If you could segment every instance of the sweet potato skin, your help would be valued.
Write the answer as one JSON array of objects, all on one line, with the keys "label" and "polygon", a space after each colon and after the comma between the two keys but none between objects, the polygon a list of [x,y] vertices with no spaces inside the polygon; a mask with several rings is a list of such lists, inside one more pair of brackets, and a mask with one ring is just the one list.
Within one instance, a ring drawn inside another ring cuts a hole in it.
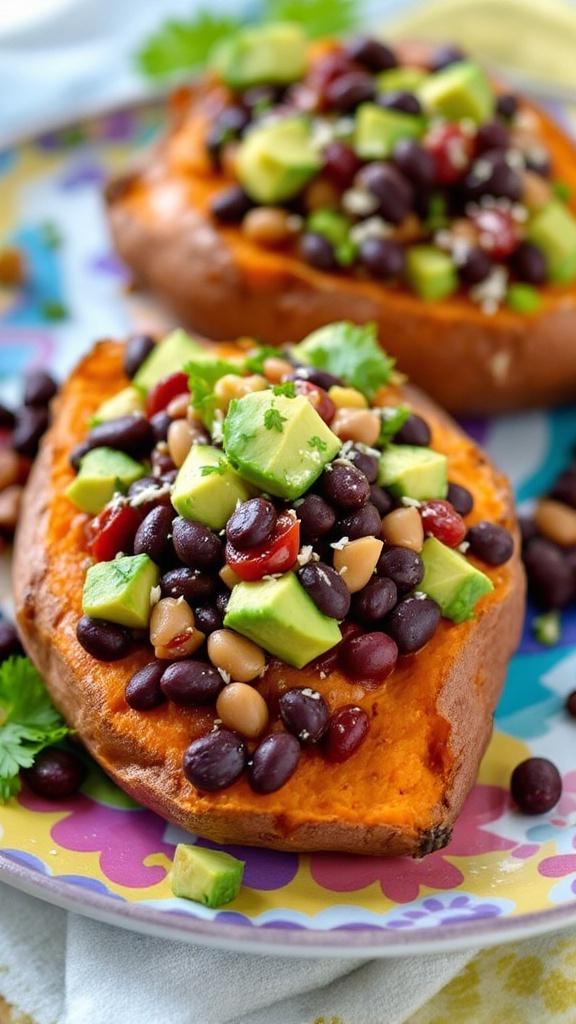
[{"label": "sweet potato skin", "polygon": [[[209,124],[226,100],[226,91],[206,78],[176,103],[170,130],[131,173],[111,182],[107,191],[108,216],[115,246],[139,285],[151,291],[183,323],[218,340],[246,334],[274,344],[297,340],[321,325],[341,319],[376,323],[382,343],[407,376],[454,414],[489,414],[566,402],[576,394],[576,284],[542,287],[542,307],[529,315],[503,307],[490,316],[461,294],[430,304],[407,292],[378,282],[314,270],[289,252],[264,250],[248,240],[236,226],[217,226],[209,211],[211,197],[232,182],[222,173],[215,173],[206,156],[203,141]],[[524,102],[552,156],[556,176],[573,190],[572,208],[576,210],[576,147],[542,111]]]},{"label": "sweet potato skin", "polygon": [[[329,764],[318,752],[304,755],[294,777],[275,794],[255,795],[244,778],[220,793],[200,794],[183,778],[182,755],[193,738],[210,729],[215,712],[205,709],[181,709],[169,703],[144,714],[127,706],[123,690],[132,673],[151,658],[150,647],[111,665],[92,660],[75,639],[84,575],[90,561],[85,545],[86,516],[77,512],[62,493],[72,476],[67,452],[85,433],[86,419],[102,399],[122,386],[121,345],[102,341],[82,362],[58,398],[53,425],[47,434],[28,485],[14,553],[14,597],[19,627],[27,651],[43,676],[55,702],[100,765],[133,797],[169,820],[214,840],[296,851],[331,850],[376,855],[423,854],[444,845],[473,781],[492,730],[492,714],[520,631],[523,613],[524,579],[517,545],[512,561],[489,572],[496,589],[479,603],[477,617],[456,627],[445,620],[422,653],[401,659],[393,675],[382,686],[370,687],[348,681],[336,671],[325,677],[274,661],[259,685],[271,702],[288,686],[309,684],[321,691],[331,707],[359,703],[371,715],[370,733],[364,744],[345,764]],[[474,445],[437,408],[415,390],[389,388],[384,397],[388,402],[401,399],[426,416],[433,429],[434,445],[450,456],[450,480],[468,485],[474,493],[476,506],[472,518],[491,518],[514,530],[510,492],[507,484]]]}]

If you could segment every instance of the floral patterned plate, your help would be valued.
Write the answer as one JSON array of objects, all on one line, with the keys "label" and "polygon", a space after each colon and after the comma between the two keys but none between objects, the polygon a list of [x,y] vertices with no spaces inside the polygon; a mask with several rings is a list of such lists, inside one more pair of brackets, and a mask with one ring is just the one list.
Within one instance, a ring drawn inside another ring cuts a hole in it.
[{"label": "floral patterned plate", "polygon": [[[249,951],[301,955],[398,955],[494,943],[576,922],[576,722],[565,713],[565,698],[576,685],[576,610],[565,616],[560,645],[543,649],[531,638],[529,609],[524,638],[511,667],[496,718],[495,734],[449,847],[422,860],[365,858],[332,854],[298,855],[237,847],[230,850],[247,862],[240,897],[220,911],[172,897],[168,874],[176,842],[192,838],[132,802],[93,765],[82,792],[69,800],[48,803],[26,789],[0,809],[0,879],[58,905],[145,933]],[[0,291],[0,399],[17,402],[24,372],[45,365],[61,377],[98,336],[120,336],[144,326],[155,329],[168,326],[152,305],[125,292],[126,274],[112,253],[99,196],[104,178],[155,132],[160,118],[157,107],[120,112],[43,137],[0,155],[0,245],[15,244],[24,251],[29,272],[23,288]],[[570,458],[576,438],[576,409],[465,423],[513,480],[521,508],[547,487]],[[511,805],[507,787],[513,766],[530,754],[549,756],[559,767],[565,784],[561,801],[549,814],[534,819],[519,815]],[[0,578],[0,603],[9,608],[8,565]]]}]

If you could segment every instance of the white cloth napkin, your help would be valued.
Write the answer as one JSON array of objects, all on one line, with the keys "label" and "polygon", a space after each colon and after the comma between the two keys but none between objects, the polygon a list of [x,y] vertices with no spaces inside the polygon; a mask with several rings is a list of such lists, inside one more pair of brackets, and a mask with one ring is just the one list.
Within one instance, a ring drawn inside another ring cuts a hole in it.
[{"label": "white cloth napkin", "polygon": [[136,934],[58,909],[0,883],[0,995],[21,1013],[28,1014],[36,1024],[137,1024],[157,1020],[173,1024],[321,1024],[401,1024],[464,968],[476,952],[470,949],[457,953],[372,961],[340,958],[287,958],[234,953]]}]

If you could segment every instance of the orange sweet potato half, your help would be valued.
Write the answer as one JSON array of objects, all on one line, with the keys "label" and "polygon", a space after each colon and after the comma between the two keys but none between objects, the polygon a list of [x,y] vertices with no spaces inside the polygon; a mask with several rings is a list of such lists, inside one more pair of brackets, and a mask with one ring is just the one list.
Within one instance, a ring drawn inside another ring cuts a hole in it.
[{"label": "orange sweet potato half", "polygon": [[[515,541],[512,556],[498,567],[470,558],[490,579],[494,588],[476,603],[473,616],[459,623],[442,618],[431,640],[417,653],[401,656],[387,679],[349,678],[337,664],[322,672],[313,661],[299,670],[272,656],[263,674],[251,683],[265,696],[270,716],[267,733],[285,729],[278,715],[278,698],[291,687],[308,687],[322,695],[331,713],[350,704],[366,712],[369,728],[363,742],[347,760],[330,761],[322,743],[303,747],[297,768],[285,784],[271,793],[254,792],[245,773],[230,785],[215,792],[202,792],[185,777],[182,757],[193,740],[211,732],[217,717],[214,705],[183,707],[169,700],[145,712],[129,707],[124,690],[133,673],[153,659],[154,651],[141,636],[129,655],[114,663],[95,660],[76,639],[86,570],[94,562],[87,541],[92,516],[76,509],[64,492],[75,476],[69,458],[71,448],[86,436],[87,422],[102,401],[128,383],[123,372],[123,344],[103,340],[85,357],[63,388],[26,493],[15,550],[14,591],[19,628],[27,651],[43,676],[55,702],[102,768],[139,802],[189,830],[219,842],[234,842],[294,851],[332,850],[375,855],[422,855],[444,846],[474,779],[492,730],[492,715],[518,638],[523,614],[524,583],[509,484],[473,442],[437,406],[416,389],[391,383],[381,387],[376,399],[381,406],[404,404],[427,421],[432,433],[431,447],[448,457],[448,481],[467,488],[475,501],[465,525],[485,519],[508,529]],[[224,344],[217,355],[237,357],[242,348]]]},{"label": "orange sweet potato half", "polygon": [[[349,123],[366,106],[405,106],[385,91],[371,103],[358,102],[370,67],[360,59],[348,60],[342,47],[327,44],[314,50],[299,84],[292,83],[280,102],[280,117],[302,112],[317,124],[325,164],[282,201],[248,196],[253,206],[292,214],[288,232],[265,228],[241,212],[214,215],[214,203],[238,182],[238,131],[226,127],[227,110],[245,107],[247,93],[212,74],[174,97],[169,126],[161,140],[130,170],[110,182],[106,193],[109,218],[116,249],[132,272],[136,283],[156,295],[181,322],[218,340],[245,334],[276,344],[299,338],[323,324],[340,319],[377,323],[382,343],[407,375],[452,413],[492,413],[568,401],[576,392],[576,150],[559,126],[527,100],[516,97],[513,116],[478,115],[475,124],[463,113],[464,135],[446,142],[442,156],[437,150],[437,117],[451,119],[444,109],[431,111],[428,127],[418,135],[422,147],[436,153],[437,173],[423,184],[415,170],[409,183],[392,149],[364,150],[345,141],[349,155],[325,157],[334,121]],[[451,284],[414,283],[397,252],[381,259],[361,248],[367,233],[398,245],[410,261],[409,250],[428,244],[452,253],[457,264]],[[399,165],[411,196],[402,215],[389,208],[386,181],[381,205],[367,187],[366,168],[373,163],[392,165],[396,189]],[[342,246],[342,228],[334,234],[317,219],[318,210],[344,210],[352,231]],[[302,255],[306,231],[323,232],[336,246],[335,254]],[[430,70],[430,52],[407,46],[395,53],[400,64]],[[337,85],[350,73],[365,78],[356,95]],[[490,178],[486,168],[487,151],[501,170]],[[213,153],[218,123],[223,125],[217,160]],[[240,144],[259,128],[256,113]],[[461,266],[471,248],[476,251],[471,269]],[[526,255],[526,244],[539,250],[536,255]],[[349,239],[360,247],[353,255]]]}]

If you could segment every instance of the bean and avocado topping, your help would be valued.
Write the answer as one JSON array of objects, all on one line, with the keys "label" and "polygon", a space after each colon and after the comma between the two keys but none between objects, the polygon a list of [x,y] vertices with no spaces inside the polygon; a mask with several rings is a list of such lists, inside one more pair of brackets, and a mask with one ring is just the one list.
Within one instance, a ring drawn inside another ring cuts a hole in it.
[{"label": "bean and avocado topping", "polygon": [[129,707],[144,714],[168,701],[183,708],[201,705],[213,714],[213,729],[189,745],[182,768],[188,780],[202,791],[218,790],[245,774],[255,793],[270,793],[284,784],[296,769],[303,748],[312,747],[332,762],[346,761],[364,740],[370,725],[368,712],[352,703],[331,710],[315,687],[289,687],[276,702],[267,702],[259,688],[269,665],[281,663],[317,672],[319,682],[335,670],[369,690],[384,683],[401,657],[417,655],[433,635],[442,617],[458,623],[473,617],[477,601],[494,587],[488,576],[466,557],[469,549],[488,565],[502,564],[513,554],[512,536],[498,523],[465,524],[474,502],[470,490],[449,480],[447,458],[432,448],[430,426],[405,405],[389,404],[393,364],[378,344],[372,327],[337,322],[282,350],[254,346],[229,359],[213,355],[180,330],[155,343],[138,336],[127,341],[124,366],[131,383],[96,409],[85,440],[69,456],[76,472],[66,495],[87,517],[87,546],[92,560],[86,574],[77,638],[88,654],[103,662],[123,659],[140,643],[151,657],[129,680],[125,696]]},{"label": "bean and avocado topping", "polygon": [[234,181],[213,198],[211,214],[220,225],[237,224],[248,238],[262,247],[292,252],[316,269],[376,280],[398,289],[407,289],[429,302],[461,292],[489,315],[503,305],[528,315],[540,306],[539,287],[547,283],[566,284],[576,279],[576,223],[563,182],[555,181],[549,152],[539,133],[537,119],[514,95],[496,90],[481,67],[455,47],[439,47],[405,64],[399,52],[378,39],[364,36],[326,44],[310,56],[302,33],[290,24],[252,28],[217,46],[211,61],[214,73],[227,89],[227,98],[211,124],[204,143],[213,167]]}]

